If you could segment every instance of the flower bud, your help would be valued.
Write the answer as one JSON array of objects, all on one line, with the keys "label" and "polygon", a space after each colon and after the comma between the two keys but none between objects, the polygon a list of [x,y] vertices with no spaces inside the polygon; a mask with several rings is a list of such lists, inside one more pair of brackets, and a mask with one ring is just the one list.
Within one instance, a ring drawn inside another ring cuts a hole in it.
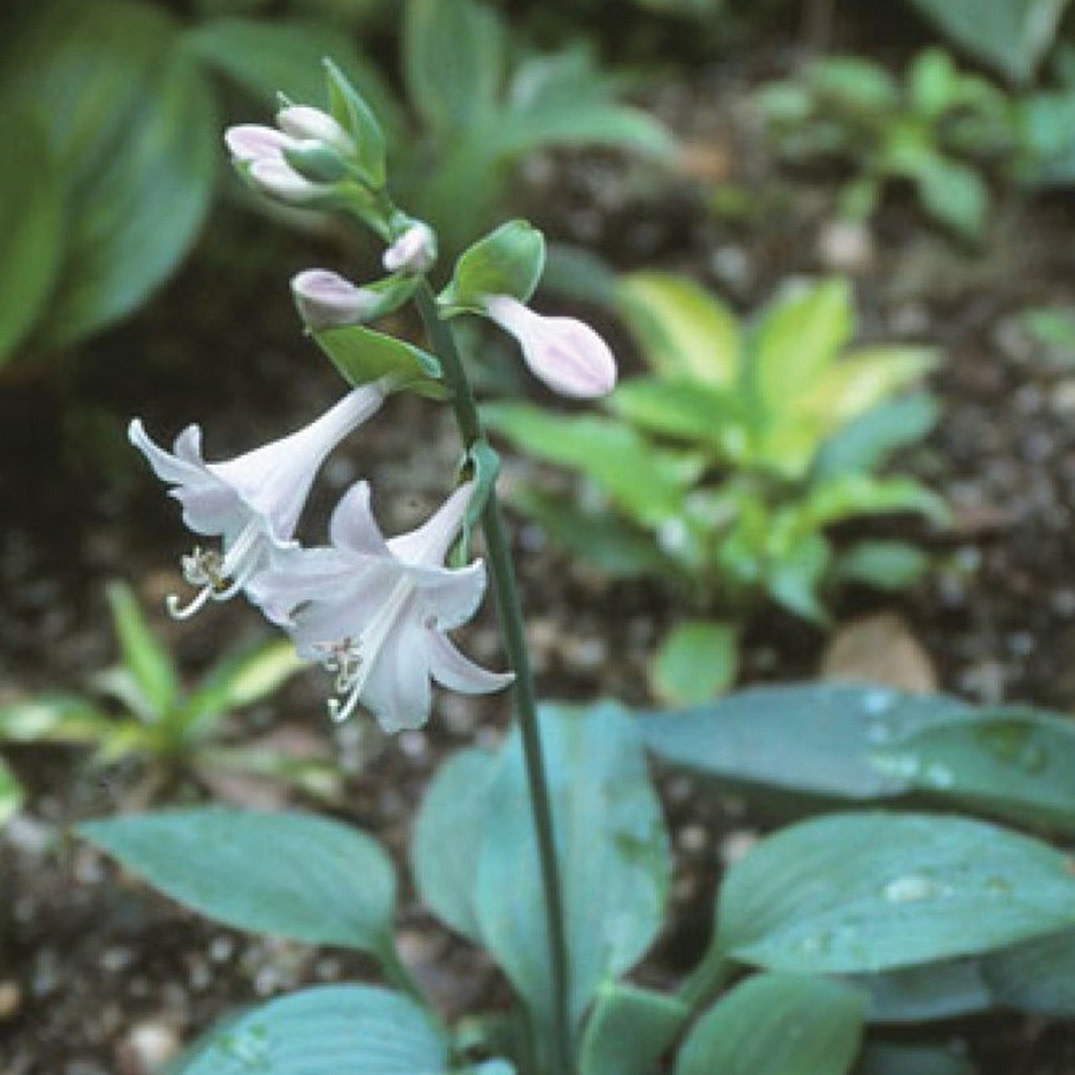
[{"label": "flower bud", "polygon": [[283,149],[283,156],[287,163],[303,177],[314,182],[332,184],[344,179],[347,175],[347,164],[336,150],[322,142],[305,139]]},{"label": "flower bud", "polygon": [[294,145],[293,139],[273,128],[252,124],[243,124],[230,127],[225,132],[225,142],[230,154],[237,162],[245,163],[282,157],[284,149]]},{"label": "flower bud", "polygon": [[247,173],[248,177],[255,187],[266,195],[290,204],[301,205],[314,201],[328,192],[330,188],[323,184],[312,182],[300,175],[282,158],[276,159],[259,159],[250,164]]},{"label": "flower bud", "polygon": [[537,314],[515,298],[507,295],[485,296],[484,304],[487,315],[503,329],[516,337],[523,351],[524,359],[533,373],[555,391],[566,396],[578,398],[591,398],[607,394],[614,387],[617,374],[615,359],[606,343],[591,327],[576,319],[564,317],[548,317]]},{"label": "flower bud", "polygon": [[357,149],[353,140],[344,128],[329,114],[319,109],[308,106],[287,106],[277,113],[277,124],[284,133],[298,139],[317,141],[335,150],[345,158],[350,158],[356,155]]},{"label": "flower bud", "polygon": [[437,245],[435,233],[427,224],[416,220],[406,230],[384,253],[383,262],[385,269],[390,272],[401,272],[413,275],[420,275],[428,271],[436,261]]},{"label": "flower bud", "polygon": [[305,324],[314,331],[360,323],[370,316],[379,303],[379,298],[374,292],[356,286],[335,272],[322,269],[311,269],[299,273],[291,279],[291,289],[296,305]]}]

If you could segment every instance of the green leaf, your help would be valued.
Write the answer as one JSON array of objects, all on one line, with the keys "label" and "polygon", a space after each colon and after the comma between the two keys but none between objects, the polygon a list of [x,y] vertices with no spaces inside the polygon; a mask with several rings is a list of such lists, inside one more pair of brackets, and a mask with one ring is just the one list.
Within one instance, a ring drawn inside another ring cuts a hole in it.
[{"label": "green leaf", "polygon": [[[571,971],[570,1016],[576,1028],[600,983],[629,969],[647,949],[660,928],[671,868],[668,840],[659,803],[647,775],[645,759],[633,725],[616,705],[606,704],[582,712],[545,707],[539,717],[552,806],[566,917],[566,937]],[[545,910],[521,740],[517,731],[506,742],[489,795],[477,880],[476,911],[482,937],[535,1018],[539,1040],[549,1040],[552,1021]]]},{"label": "green leaf", "polygon": [[108,586],[107,593],[114,628],[119,639],[122,661],[140,691],[157,717],[163,716],[175,702],[178,689],[176,668],[169,653],[150,628],[141,611],[131,588],[122,582],[113,582]]},{"label": "green leaf", "polygon": [[524,303],[530,299],[541,277],[545,256],[544,235],[525,220],[513,220],[502,225],[470,246],[458,259],[450,286],[440,298],[443,303],[484,314],[484,297],[506,294]]},{"label": "green leaf", "polygon": [[1075,1013],[1075,928],[1035,939],[990,955],[982,961],[983,976],[997,1004],[1047,1016],[1070,1016]]},{"label": "green leaf", "polygon": [[441,375],[440,366],[436,359],[421,349],[405,341],[359,325],[349,325],[310,332],[312,337],[331,360],[347,382],[357,387],[390,375],[398,384],[406,384],[438,381]]},{"label": "green leaf", "polygon": [[919,513],[940,524],[946,523],[949,517],[947,505],[939,496],[912,479],[906,478],[879,478],[864,474],[844,473],[818,483],[812,487],[799,510],[804,528],[812,529],[825,527],[859,515],[911,512]]},{"label": "green leaf", "polygon": [[989,64],[1016,82],[1029,81],[1043,56],[1053,41],[1061,18],[1070,0],[1010,0],[986,4],[979,0],[911,0],[914,6],[952,40],[977,58]]},{"label": "green leaf", "polygon": [[193,731],[232,711],[252,704],[271,694],[292,676],[307,665],[298,656],[292,643],[287,640],[274,640],[225,659],[212,668],[197,689],[188,699],[182,709],[181,720]]},{"label": "green leaf", "polygon": [[664,273],[640,272],[622,277],[619,287],[619,309],[650,367],[662,377],[687,379],[718,387],[735,388],[739,374],[742,347],[737,321],[731,310],[693,280]]},{"label": "green leaf", "polygon": [[364,180],[376,189],[382,188],[387,181],[386,160],[387,153],[385,135],[374,111],[338,66],[327,56],[322,62],[324,68],[331,113],[350,134],[357,148],[358,161]]},{"label": "green leaf", "polygon": [[723,459],[737,460],[742,458],[746,450],[745,415],[741,400],[726,389],[689,379],[669,379],[663,376],[633,378],[619,384],[609,399],[609,405],[620,416],[643,429],[674,438],[696,441]]},{"label": "green leaf", "polygon": [[483,417],[489,426],[508,438],[519,448],[545,461],[579,470],[606,491],[631,516],[644,525],[657,525],[681,511],[684,492],[700,473],[703,463],[696,457],[655,448],[628,426],[592,415],[564,416],[528,404],[499,403],[482,407]]},{"label": "green leaf", "polygon": [[646,746],[665,762],[737,786],[760,786],[824,797],[856,800],[895,797],[911,787],[905,777],[879,770],[870,760],[875,750],[918,729],[966,717],[971,710],[959,700],[941,695],[918,697],[881,687],[813,684],[752,688],[698,707],[679,712],[646,712],[638,717]]},{"label": "green leaf", "polygon": [[96,741],[113,726],[113,719],[98,706],[78,696],[61,694],[47,694],[0,705],[0,740],[11,742],[64,742],[87,743]]},{"label": "green leaf", "polygon": [[781,296],[766,309],[757,327],[752,353],[751,376],[763,408],[778,414],[795,410],[796,401],[815,387],[855,331],[851,289],[846,279],[834,278],[800,287]]},{"label": "green leaf", "polygon": [[446,1075],[450,1067],[447,1045],[430,1014],[407,997],[384,989],[361,985],[325,985],[309,988],[269,1002],[225,1021],[223,1027],[207,1036],[193,1053],[182,1059],[170,1075],[262,1075],[420,1075]]},{"label": "green leaf", "polygon": [[512,159],[552,145],[602,144],[636,151],[659,158],[670,157],[675,144],[667,129],[646,113],[616,101],[621,81],[599,71],[586,47],[573,47],[559,52],[527,57],[514,72],[508,92],[508,107],[497,117],[498,125],[492,135],[501,158]]},{"label": "green leaf", "polygon": [[491,120],[503,75],[505,36],[499,18],[491,9],[468,0],[407,0],[403,33],[403,71],[409,98],[428,126],[445,141]]},{"label": "green leaf", "polygon": [[4,43],[0,60],[0,92],[7,108],[32,108],[47,125],[48,142],[65,187],[68,230],[63,270],[48,303],[48,317],[37,324],[49,346],[64,346],[129,313],[173,271],[196,237],[208,208],[218,150],[213,102],[199,70],[178,47],[177,23],[161,8],[122,0],[51,0],[20,23]]},{"label": "green leaf", "polygon": [[850,976],[847,980],[868,994],[870,998],[868,1020],[872,1023],[896,1025],[959,1017],[987,1010],[994,1005],[994,999],[986,987],[981,968],[983,960],[966,958],[931,963],[879,973]]},{"label": "green leaf", "polygon": [[896,450],[915,445],[926,437],[940,418],[941,409],[937,399],[926,393],[916,393],[879,405],[838,430],[821,446],[813,464],[813,474],[820,479],[850,472],[868,472],[876,469]]},{"label": "green leaf", "polygon": [[856,1075],[974,1075],[977,1070],[969,1060],[944,1048],[936,1046],[919,1046],[869,1042],[865,1047],[859,1064],[854,1070]]},{"label": "green leaf", "polygon": [[979,240],[985,228],[989,206],[989,189],[981,175],[971,167],[939,156],[930,155],[919,162],[912,177],[923,206],[932,217],[970,240]]},{"label": "green leaf", "polygon": [[865,584],[881,589],[897,591],[913,585],[929,570],[930,559],[922,550],[901,541],[872,540],[858,542],[840,554],[835,567],[835,574],[838,580]]},{"label": "green leaf", "polygon": [[21,809],[24,798],[24,792],[16,777],[0,757],[0,829]]},{"label": "green leaf", "polygon": [[7,117],[4,147],[5,166],[0,173],[0,233],[5,237],[0,253],[0,363],[22,342],[43,310],[60,268],[64,242],[64,196],[62,180],[51,153],[43,124],[32,111],[14,115],[5,107]]},{"label": "green leaf", "polygon": [[728,690],[734,682],[738,668],[739,630],[734,624],[699,620],[679,623],[663,638],[650,669],[650,677],[654,691],[662,701],[671,704],[692,704],[703,703]]},{"label": "green leaf", "polygon": [[898,773],[910,785],[994,814],[1001,818],[1069,834],[1075,833],[1075,788],[1070,777],[1075,768],[1075,728],[1070,719],[1031,710],[1001,708],[984,712],[976,719],[920,729],[873,753],[873,761],[882,771]]},{"label": "green leaf", "polygon": [[728,872],[721,887],[714,943],[707,961],[721,957],[795,973],[850,973],[876,971],[991,951],[1075,924],[1075,879],[1066,856],[1041,842],[988,824],[958,817],[922,814],[892,815],[878,812],[838,814],[796,824],[760,842]]},{"label": "green leaf", "polygon": [[552,494],[546,494],[531,486],[521,485],[510,488],[508,496],[513,507],[530,517],[570,554],[590,563],[610,578],[633,579],[656,575],[674,581],[681,581],[681,570],[678,564],[660,548],[652,535],[606,510],[590,510],[577,506],[569,500]]},{"label": "green leaf", "polygon": [[679,999],[624,984],[610,982],[602,985],[587,1023],[580,1050],[579,1067],[580,1075],[651,1075],[689,1016],[687,1006]]},{"label": "green leaf", "polygon": [[274,934],[313,944],[340,945],[380,954],[390,945],[396,884],[391,863],[379,844],[361,832],[327,819],[296,813],[255,813],[209,808],[164,811],[80,824],[75,831],[170,897],[211,918],[237,928]]},{"label": "green leaf", "polygon": [[321,22],[298,19],[263,19],[223,17],[198,23],[184,32],[184,46],[199,60],[270,107],[275,107],[280,93],[294,102],[321,106],[325,93],[324,59],[328,57],[343,79],[356,89],[375,115],[394,133],[406,128],[400,107],[378,68],[357,52],[352,37]]},{"label": "green leaf", "polygon": [[426,791],[415,823],[411,851],[411,861],[416,885],[423,902],[447,925],[477,943],[481,944],[481,932],[475,908],[475,890],[491,782],[496,770],[496,758],[484,750],[470,749],[455,754],[443,764]]},{"label": "green leaf", "polygon": [[861,1041],[866,998],[858,989],[823,979],[779,974],[759,974],[736,986],[700,1017],[683,1044],[675,1068],[675,1075],[766,1075],[844,1075],[851,1069]]},{"label": "green leaf", "polygon": [[[820,59],[810,64],[805,73],[805,80],[814,92],[854,110],[856,114],[864,112],[882,115],[899,109],[901,94],[895,78],[881,65],[861,57],[851,56],[834,56]],[[831,101],[826,103],[831,109]]]}]

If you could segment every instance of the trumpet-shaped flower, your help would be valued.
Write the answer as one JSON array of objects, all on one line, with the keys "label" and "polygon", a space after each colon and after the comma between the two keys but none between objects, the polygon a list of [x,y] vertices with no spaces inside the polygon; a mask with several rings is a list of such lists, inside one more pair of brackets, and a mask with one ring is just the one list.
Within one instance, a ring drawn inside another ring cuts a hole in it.
[{"label": "trumpet-shaped flower", "polygon": [[129,439],[145,456],[158,478],[174,487],[169,492],[182,503],[184,523],[197,534],[221,538],[222,550],[196,548],[182,560],[184,579],[200,590],[184,608],[174,594],[167,599],[170,612],[179,619],[192,615],[210,599],[224,601],[246,588],[251,599],[260,604],[255,578],[286,550],[298,548],[292,536],[315,474],[328,453],[340,440],[379,409],[386,392],[379,383],[355,389],[312,423],[288,436],[226,462],[207,463],[202,459],[201,430],[197,425],[188,426],[176,439],[171,454],[149,439],[139,418],[130,422]]},{"label": "trumpet-shaped flower", "polygon": [[617,370],[613,354],[602,338],[586,324],[573,318],[543,316],[531,310],[516,298],[506,295],[491,295],[484,298],[485,311],[489,318],[515,337],[521,346],[526,363],[534,374],[557,393],[576,398],[591,398],[607,394],[615,385]]},{"label": "trumpet-shaped flower", "polygon": [[380,305],[380,296],[368,289],[358,287],[337,273],[323,269],[309,269],[296,274],[291,281],[291,290],[300,314],[307,327],[314,331],[360,323],[367,319]]},{"label": "trumpet-shaped flower", "polygon": [[481,560],[456,570],[443,567],[444,557],[461,524],[473,485],[462,485],[426,523],[415,530],[386,541],[371,513],[369,486],[363,482],[353,486],[336,507],[330,525],[332,548],[299,550],[281,560],[279,567],[258,578],[266,614],[281,623],[290,612],[288,629],[302,658],[318,661],[336,675],[335,691],[343,698],[329,702],[334,719],[345,720],[361,702],[388,732],[419,727],[428,720],[431,706],[431,678],[447,688],[465,693],[490,693],[511,684],[514,675],[489,672],[463,656],[444,633],[470,620],[483,596],[487,576]]}]

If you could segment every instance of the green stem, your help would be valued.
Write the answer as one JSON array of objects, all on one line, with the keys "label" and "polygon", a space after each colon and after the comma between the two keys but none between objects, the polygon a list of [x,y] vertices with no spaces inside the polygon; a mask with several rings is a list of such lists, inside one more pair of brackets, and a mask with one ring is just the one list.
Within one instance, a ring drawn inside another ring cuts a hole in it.
[{"label": "green stem", "polygon": [[[559,1075],[569,1075],[573,1068],[568,1009],[569,974],[562,894],[554,835],[552,812],[536,710],[534,687],[512,559],[494,489],[490,491],[482,515],[487,561],[496,594],[502,637],[515,678],[514,687],[542,875],[551,973],[551,1006],[555,1036],[552,1070]],[[424,281],[414,298],[432,345],[441,363],[445,383],[451,395],[461,435],[468,449],[485,437],[470,383],[466,376],[450,326],[440,318],[431,289]]]}]

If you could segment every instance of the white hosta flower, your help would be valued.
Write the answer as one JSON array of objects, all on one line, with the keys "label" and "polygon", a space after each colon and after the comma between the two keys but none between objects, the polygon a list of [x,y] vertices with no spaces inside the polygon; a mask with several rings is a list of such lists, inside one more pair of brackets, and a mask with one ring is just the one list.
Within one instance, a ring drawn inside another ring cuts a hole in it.
[{"label": "white hosta flower", "polygon": [[315,140],[300,140],[274,128],[251,124],[244,124],[228,128],[224,135],[227,148],[236,162],[246,167],[246,173],[253,184],[266,195],[293,204],[304,204],[322,196],[331,190],[331,185],[312,181],[299,174],[286,160],[283,150],[321,144]]},{"label": "white hosta flower", "polygon": [[200,590],[185,608],[174,594],[167,599],[170,612],[179,619],[192,615],[210,599],[224,601],[246,588],[252,599],[258,601],[254,577],[272,564],[276,555],[298,546],[292,535],[317,470],[333,446],[380,408],[386,393],[380,383],[355,389],[311,424],[285,437],[226,462],[206,463],[202,457],[200,427],[191,424],[176,438],[172,454],[151,441],[138,418],[130,422],[129,439],[146,457],[158,478],[174,487],[169,491],[182,505],[185,525],[196,533],[221,539],[221,551],[197,548],[182,560],[185,580]]},{"label": "white hosta flower", "polygon": [[299,273],[291,279],[291,289],[300,314],[305,324],[314,331],[335,327],[361,323],[378,307],[380,300],[376,293],[368,289],[358,287],[337,273],[323,269],[310,269]]},{"label": "white hosta flower", "polygon": [[563,395],[578,398],[591,398],[607,394],[615,386],[617,371],[615,359],[607,344],[591,327],[576,319],[565,317],[551,317],[537,314],[520,301],[508,295],[485,296],[484,305],[487,315],[503,329],[516,337],[523,351],[524,359],[533,373],[555,391]]},{"label": "white hosta flower", "polygon": [[343,698],[330,701],[331,716],[344,721],[361,702],[388,732],[422,726],[428,719],[432,702],[431,678],[447,688],[464,693],[489,693],[511,684],[514,675],[489,672],[464,657],[444,634],[471,619],[483,596],[487,576],[481,560],[456,570],[441,566],[448,549],[459,529],[473,485],[462,485],[422,527],[386,541],[371,513],[369,486],[363,482],[353,486],[338,504],[331,521],[332,549],[298,550],[257,580],[267,614],[281,623],[289,610],[292,622],[286,625],[302,658],[318,661],[336,675],[336,690]]},{"label": "white hosta flower", "polygon": [[435,233],[427,224],[416,220],[383,254],[383,265],[388,272],[402,272],[413,275],[420,275],[428,271],[436,261],[437,245]]}]

